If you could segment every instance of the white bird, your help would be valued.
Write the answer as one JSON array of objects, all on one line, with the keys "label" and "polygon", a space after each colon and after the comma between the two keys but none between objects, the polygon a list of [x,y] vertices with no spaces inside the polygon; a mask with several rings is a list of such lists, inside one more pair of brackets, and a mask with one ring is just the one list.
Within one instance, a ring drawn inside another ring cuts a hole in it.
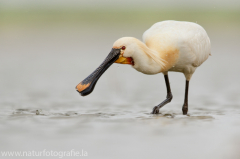
[{"label": "white bird", "polygon": [[197,67],[199,67],[211,54],[211,46],[209,37],[203,27],[195,23],[189,22],[171,21],[170,20],[156,23],[143,33],[143,42],[133,37],[123,37],[114,42],[113,47],[111,51],[103,63],[90,75],[84,80],[76,86],[76,90],[83,96],[90,94],[94,88],[97,81],[112,63],[129,64],[136,70],[145,74],[154,74],[163,73],[165,79],[167,90],[167,96],[165,100],[157,106],[154,107],[152,113],[154,114],[158,114],[160,108],[171,101],[173,97],[171,91],[168,76],[168,71],[181,72],[185,75],[186,79],[185,100],[182,109],[184,115],[186,115],[188,111],[188,94],[189,82]]}]

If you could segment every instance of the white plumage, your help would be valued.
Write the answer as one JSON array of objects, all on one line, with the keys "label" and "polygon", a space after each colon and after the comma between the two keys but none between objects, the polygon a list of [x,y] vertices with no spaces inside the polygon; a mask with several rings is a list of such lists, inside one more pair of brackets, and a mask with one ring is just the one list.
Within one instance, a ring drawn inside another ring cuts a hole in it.
[{"label": "white plumage", "polygon": [[[172,95],[168,78],[168,71],[182,72],[186,78],[186,83],[185,98],[183,108],[183,114],[187,114],[188,108],[188,94],[189,82],[191,78],[197,67],[199,67],[211,54],[211,47],[210,40],[205,30],[199,25],[195,23],[190,22],[170,21],[164,21],[153,24],[149,29],[144,32],[143,37],[143,42],[135,38],[131,37],[124,37],[119,39],[113,44],[113,48],[117,49],[121,49],[121,58],[132,58],[134,64],[133,68],[145,74],[152,74],[163,73],[164,75],[167,88],[167,99],[153,109],[153,114],[159,113],[159,109],[163,106],[168,103],[172,100]],[[115,62],[120,63],[126,64],[125,62],[121,62],[122,60],[121,60]]]},{"label": "white plumage", "polygon": [[173,97],[171,91],[168,76],[168,71],[182,72],[185,75],[186,79],[185,100],[182,108],[183,114],[187,114],[188,110],[188,96],[189,82],[192,75],[199,66],[208,58],[211,53],[211,47],[209,38],[205,30],[200,25],[190,22],[168,21],[162,21],[155,24],[143,33],[143,42],[133,37],[123,37],[114,42],[113,48],[108,56],[102,64],[89,76],[76,87],[77,91],[81,93],[81,95],[88,95],[93,89],[97,81],[104,71],[113,63],[129,64],[138,71],[147,74],[152,74],[163,73],[165,79],[167,90],[167,98],[161,103],[153,108],[152,114],[158,114],[160,108],[171,101]]},{"label": "white plumage", "polygon": [[[190,22],[168,21],[164,21],[156,23],[146,31],[144,32],[143,36],[143,40],[146,45],[149,41],[155,44],[153,49],[158,50],[162,50],[155,47],[155,46],[165,48],[169,47],[173,47],[179,50],[179,57],[173,65],[168,71],[183,72],[189,81],[191,76],[194,72],[197,66],[199,66],[208,58],[211,53],[211,49],[210,40],[205,30],[199,25],[195,23]],[[151,46],[154,44],[150,44],[150,48]]]},{"label": "white plumage", "polygon": [[[145,31],[143,35],[143,43],[136,39],[131,37],[124,37],[119,39],[114,43],[113,48],[121,48],[122,46],[126,46],[126,50],[122,51],[123,57],[132,57],[134,61],[135,65],[133,67],[137,70],[143,73],[148,74],[165,73],[169,71],[183,72],[188,80],[190,80],[191,76],[194,72],[196,68],[202,64],[209,56],[211,53],[211,47],[209,38],[205,30],[199,25],[195,23],[190,22],[168,21],[162,21],[155,24]],[[156,62],[149,62],[149,58],[151,59]],[[156,64],[160,65],[161,69]],[[142,54],[143,51],[146,55]]]}]

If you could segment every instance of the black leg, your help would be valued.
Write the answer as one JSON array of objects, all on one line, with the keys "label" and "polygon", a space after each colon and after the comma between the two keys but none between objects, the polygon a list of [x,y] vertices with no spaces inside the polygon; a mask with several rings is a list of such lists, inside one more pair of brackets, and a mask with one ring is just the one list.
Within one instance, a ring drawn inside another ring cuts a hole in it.
[{"label": "black leg", "polygon": [[152,113],[153,114],[158,114],[159,113],[159,109],[168,103],[171,102],[171,101],[173,97],[171,91],[170,85],[169,82],[168,75],[164,75],[166,85],[167,89],[167,96],[165,100],[157,106],[154,107]]},{"label": "black leg", "polygon": [[188,109],[188,93],[189,85],[189,81],[186,80],[185,94],[185,97],[183,107],[182,106],[183,115],[187,115]]}]

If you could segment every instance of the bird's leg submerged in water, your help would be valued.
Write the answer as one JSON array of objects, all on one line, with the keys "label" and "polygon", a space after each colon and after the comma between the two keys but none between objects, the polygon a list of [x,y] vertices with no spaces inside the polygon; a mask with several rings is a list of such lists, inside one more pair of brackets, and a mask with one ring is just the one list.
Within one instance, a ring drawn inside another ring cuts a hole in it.
[{"label": "bird's leg submerged in water", "polygon": [[165,100],[157,106],[154,107],[152,113],[153,114],[158,114],[159,113],[159,109],[165,105],[166,104],[170,102],[171,102],[171,101],[173,97],[171,91],[170,85],[168,77],[168,74],[164,75],[164,76],[167,89],[167,96]]},{"label": "bird's leg submerged in water", "polygon": [[185,97],[183,107],[182,106],[183,115],[187,115],[188,109],[188,96],[189,82],[190,81],[186,80],[185,93]]}]

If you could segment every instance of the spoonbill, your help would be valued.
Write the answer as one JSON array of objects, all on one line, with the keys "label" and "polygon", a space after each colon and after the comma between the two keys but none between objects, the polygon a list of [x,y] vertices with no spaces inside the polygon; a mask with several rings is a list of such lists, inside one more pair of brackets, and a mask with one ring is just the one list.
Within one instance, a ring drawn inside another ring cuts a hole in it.
[{"label": "spoonbill", "polygon": [[76,90],[83,96],[90,94],[93,90],[99,78],[113,63],[128,64],[132,65],[133,68],[142,73],[150,75],[161,73],[163,73],[167,90],[167,97],[163,102],[153,108],[152,114],[159,114],[159,109],[171,101],[173,97],[170,86],[168,75],[168,71],[181,72],[184,74],[186,79],[185,90],[185,97],[182,109],[183,114],[186,115],[188,111],[188,98],[189,82],[197,67],[198,67],[205,61],[206,61],[211,53],[211,47],[210,40],[204,28],[197,24],[192,22],[176,21],[169,20],[167,21],[157,22],[144,32],[143,37],[143,42],[133,37],[123,37],[114,42],[112,49],[101,65],[91,74],[76,86]]}]

